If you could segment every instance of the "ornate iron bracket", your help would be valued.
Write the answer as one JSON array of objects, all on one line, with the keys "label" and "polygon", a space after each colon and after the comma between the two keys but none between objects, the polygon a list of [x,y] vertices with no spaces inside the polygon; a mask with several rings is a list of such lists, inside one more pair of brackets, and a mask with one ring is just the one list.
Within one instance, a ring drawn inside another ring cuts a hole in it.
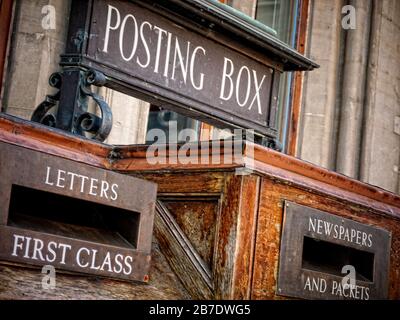
[{"label": "ornate iron bracket", "polygon": [[[92,85],[100,87],[104,86],[107,82],[106,77],[102,73],[95,70],[91,70],[85,71],[79,70],[79,80],[76,84],[79,88],[79,93],[75,99],[74,104],[76,106],[73,111],[73,122],[71,128],[71,132],[78,135],[87,136],[86,133],[90,133],[89,137],[95,140],[102,141],[106,140],[111,131],[113,122],[111,109],[101,96],[92,92],[91,87]],[[38,122],[51,127],[58,127],[58,122],[54,109],[64,107],[60,102],[60,98],[63,84],[65,84],[63,80],[65,69],[63,72],[55,73],[50,76],[49,81],[49,85],[59,90],[55,95],[47,95],[45,99],[35,110],[31,118],[32,121]],[[93,99],[100,112],[100,116],[94,113],[87,112],[88,106],[89,98]]]},{"label": "ornate iron bracket", "polygon": [[[93,139],[100,141],[104,141],[108,136],[111,131],[113,119],[111,110],[107,103],[103,99],[102,97],[92,92],[91,87],[92,85],[100,87],[104,86],[106,83],[106,78],[103,73],[93,70],[89,70],[84,75],[82,83],[80,87],[84,99],[83,104],[86,104],[83,112],[78,115],[76,120],[75,127],[85,132],[93,134],[92,140]],[[87,111],[87,97],[91,97],[97,105],[101,113],[101,117]]]},{"label": "ornate iron bracket", "polygon": [[56,118],[54,113],[49,113],[50,110],[56,106],[60,98],[60,91],[62,80],[62,74],[58,72],[52,74],[49,79],[49,84],[50,86],[58,89],[57,93],[53,95],[47,95],[44,101],[40,103],[33,113],[31,119],[32,121],[44,124],[44,125],[52,127],[56,127]]}]

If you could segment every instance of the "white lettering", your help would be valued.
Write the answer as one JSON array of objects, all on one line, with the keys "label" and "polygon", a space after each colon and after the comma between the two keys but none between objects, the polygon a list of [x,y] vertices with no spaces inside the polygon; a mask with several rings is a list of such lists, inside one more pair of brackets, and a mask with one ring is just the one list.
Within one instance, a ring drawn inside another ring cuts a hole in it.
[{"label": "white lettering", "polygon": [[49,179],[51,168],[52,167],[47,167],[47,171],[46,176],[45,184],[53,186],[55,184],[51,182],[50,183]]},{"label": "white lettering", "polygon": [[[180,66],[180,67],[185,85],[186,84],[188,68],[189,56],[190,46],[190,42],[187,42],[186,57],[186,59],[184,59],[180,48],[179,42],[177,37],[176,36],[175,47],[174,57],[173,64],[172,79],[176,80],[175,79],[175,72],[178,66]],[[178,65],[177,63],[177,56],[179,60],[179,61]]]},{"label": "white lettering", "polygon": [[[221,87],[220,96],[221,99],[226,101],[230,99],[232,96],[234,88],[233,87],[233,82],[232,77],[234,70],[233,61],[225,57],[224,60],[223,74]],[[228,95],[224,95],[225,91],[226,79],[228,79],[230,84],[229,94]],[[230,66],[230,71],[226,70],[228,69],[228,62]]]},{"label": "white lettering", "polygon": [[[118,9],[110,5],[108,5],[107,25],[106,29],[105,38],[104,44],[103,51],[104,52],[108,53],[108,46],[110,34],[110,30],[116,30],[119,28],[121,21],[120,13]],[[116,22],[114,26],[111,26],[113,12],[116,12]]]},{"label": "white lettering", "polygon": [[157,46],[156,55],[156,59],[155,63],[154,72],[158,73],[160,57],[161,47],[161,45],[163,34],[167,34],[167,31],[156,26],[154,26],[154,31],[155,29],[158,34]]},{"label": "white lettering", "polygon": [[86,268],[89,266],[89,262],[86,262],[86,264],[84,264],[81,262],[85,260],[81,257],[81,254],[84,250],[89,257],[90,253],[90,250],[84,247],[83,247],[79,249],[76,255],[76,262],[79,267]]},{"label": "white lettering", "polygon": [[[251,83],[250,75],[250,71],[248,67],[244,66],[242,66],[242,67],[239,71],[236,82],[236,100],[237,102],[240,107],[244,107],[247,103],[249,99],[250,95]],[[242,102],[240,102],[240,90],[241,86],[240,85],[242,82],[242,74],[244,70],[246,71],[247,75],[247,88],[244,101]]]},{"label": "white lettering", "polygon": [[65,264],[66,253],[67,249],[70,250],[71,250],[71,245],[65,244],[60,243],[59,246],[59,248],[62,248],[62,255],[61,259],[60,264]]},{"label": "white lettering", "polygon": [[111,186],[112,196],[109,198],[114,201],[118,199],[118,193],[117,191],[119,187],[117,184],[114,184]]},{"label": "white lettering", "polygon": [[92,259],[90,268],[96,270],[100,269],[100,266],[96,266],[96,259],[97,253],[98,251],[94,249],[92,249]]},{"label": "white lettering", "polygon": [[204,79],[204,73],[200,73],[200,81],[199,85],[196,85],[194,82],[194,68],[196,59],[196,55],[198,51],[202,51],[204,56],[205,54],[206,56],[206,52],[204,48],[199,46],[195,48],[192,54],[190,68],[190,75],[192,86],[197,90],[201,90],[203,89]]},{"label": "white lettering", "polygon": [[98,179],[91,178],[90,181],[90,187],[89,194],[95,196],[97,196],[97,193],[95,191],[98,187],[97,188]]},{"label": "white lettering", "polygon": [[65,183],[65,176],[66,172],[62,170],[58,170],[57,181],[56,186],[60,188],[64,188],[66,186],[63,184],[61,184],[61,182]]},{"label": "white lettering", "polygon": [[111,265],[111,259],[110,254],[111,253],[107,252],[106,256],[100,269],[100,270],[104,270],[104,268],[107,264],[108,268],[107,272],[108,271],[109,272],[113,272]]},{"label": "white lettering", "polygon": [[33,239],[34,243],[33,253],[32,258],[34,260],[38,260],[37,255],[37,253],[40,257],[41,262],[42,261],[46,261],[45,260],[42,254],[42,250],[44,246],[44,244],[42,240],[38,239]]},{"label": "white lettering", "polygon": [[123,273],[126,275],[130,275],[132,272],[132,268],[131,264],[133,260],[134,259],[130,256],[126,256],[124,260],[125,265],[127,268],[125,269],[124,267]]},{"label": "white lettering", "polygon": [[[52,258],[50,258],[48,252],[46,255],[46,261],[52,263],[50,262],[54,262],[56,259],[56,252],[53,250],[57,248],[57,243],[53,241],[50,241],[48,244],[47,248],[49,253],[52,255]],[[54,249],[52,248],[53,246],[54,248]]]},{"label": "white lettering", "polygon": [[[134,16],[130,14],[128,14],[124,19],[121,25],[121,27],[119,39],[119,43],[120,51],[122,58],[126,61],[131,61],[134,56],[136,52],[138,41],[138,27],[137,22]],[[133,46],[130,54],[127,58],[124,53],[124,39],[126,23],[130,17],[133,20],[135,29],[134,30]]]},{"label": "white lettering", "polygon": [[148,45],[146,39],[144,35],[144,28],[145,26],[149,26],[149,29],[152,30],[152,26],[149,22],[145,21],[141,24],[140,29],[140,37],[146,52],[146,55],[147,59],[145,63],[141,63],[139,60],[139,56],[137,59],[137,63],[143,68],[147,68],[149,66],[150,62],[150,53]]},{"label": "white lettering", "polygon": [[14,244],[12,256],[18,256],[17,254],[17,250],[18,248],[22,250],[23,248],[23,243],[19,243],[19,240],[24,240],[24,236],[16,235],[14,233]]},{"label": "white lettering", "polygon": [[255,101],[257,101],[258,113],[261,114],[262,114],[261,102],[260,95],[260,91],[264,81],[266,77],[266,75],[263,75],[261,82],[258,82],[257,74],[255,70],[253,70],[253,75],[254,83],[256,90],[255,94],[249,108],[250,111]]}]

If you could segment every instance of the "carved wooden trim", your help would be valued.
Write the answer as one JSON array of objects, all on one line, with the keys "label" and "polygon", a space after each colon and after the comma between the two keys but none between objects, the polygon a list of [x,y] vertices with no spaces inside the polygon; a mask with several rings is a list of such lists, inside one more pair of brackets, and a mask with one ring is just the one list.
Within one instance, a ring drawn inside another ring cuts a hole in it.
[{"label": "carved wooden trim", "polygon": [[213,299],[213,287],[210,270],[177,224],[167,208],[161,201],[157,201],[156,206],[155,226],[154,233],[160,245],[161,250],[165,256],[174,272],[178,275],[184,286],[191,296],[195,299]]},{"label": "carved wooden trim", "polygon": [[112,147],[91,140],[65,133],[61,130],[48,127],[29,121],[2,113],[0,113],[0,141],[2,141],[26,147],[31,149],[48,153],[54,155],[103,168],[110,168],[109,154],[112,150]]}]

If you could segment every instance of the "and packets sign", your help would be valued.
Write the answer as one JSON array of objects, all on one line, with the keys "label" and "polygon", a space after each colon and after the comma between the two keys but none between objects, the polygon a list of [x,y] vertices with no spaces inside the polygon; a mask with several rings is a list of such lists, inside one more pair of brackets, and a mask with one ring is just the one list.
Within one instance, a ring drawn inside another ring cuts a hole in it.
[{"label": "and packets sign", "polygon": [[88,22],[89,27],[82,55],[76,60],[73,55],[63,55],[62,64],[67,65],[76,63],[102,71],[107,75],[110,87],[125,91],[132,90],[146,99],[171,108],[188,115],[224,126],[252,129],[263,135],[276,137],[276,125],[278,85],[280,72],[270,63],[268,57],[258,55],[256,60],[228,46],[207,37],[138,4],[125,1],[105,0],[94,0]]},{"label": "and packets sign", "polygon": [[386,299],[388,294],[388,278],[391,242],[391,234],[386,230],[347,219],[315,209],[303,206],[290,202],[285,202],[285,209],[280,254],[277,294],[286,296],[310,299],[342,299],[363,300]]},{"label": "and packets sign", "polygon": [[93,167],[74,161],[0,142],[0,259],[3,260],[38,266],[51,265],[57,269],[127,280],[148,281],[148,272],[151,256],[151,247],[156,189],[156,184],[136,178]]}]

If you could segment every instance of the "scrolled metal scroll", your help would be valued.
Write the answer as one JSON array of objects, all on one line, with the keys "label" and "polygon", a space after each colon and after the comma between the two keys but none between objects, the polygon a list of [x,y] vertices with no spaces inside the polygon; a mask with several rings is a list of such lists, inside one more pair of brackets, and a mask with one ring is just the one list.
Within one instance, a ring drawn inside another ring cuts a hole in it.
[{"label": "scrolled metal scroll", "polygon": [[88,70],[84,76],[84,80],[81,86],[81,92],[83,96],[92,98],[96,104],[99,108],[101,113],[101,117],[89,112],[82,112],[77,119],[76,126],[81,130],[93,134],[92,138],[99,141],[103,141],[107,138],[111,131],[112,127],[113,119],[111,110],[107,103],[103,99],[102,97],[92,92],[90,88],[91,85],[99,86],[100,87],[106,85],[106,77],[101,73],[95,70]]},{"label": "scrolled metal scroll", "polygon": [[[101,142],[106,140],[111,131],[113,119],[111,109],[101,96],[91,91],[91,86],[101,87],[107,84],[107,79],[104,74],[95,70],[84,70],[78,69],[74,72],[79,72],[79,79],[76,83],[79,93],[75,99],[73,114],[73,122],[71,126],[71,132],[75,134],[86,136],[85,133],[86,132],[91,134],[90,138]],[[45,99],[35,110],[30,120],[52,127],[57,127],[57,119],[54,112],[49,112],[56,107],[61,108],[65,107],[60,102],[64,72],[53,73],[49,79],[49,85],[59,90],[55,95],[47,95]],[[99,108],[101,116],[88,112],[88,102],[90,98],[94,100],[95,104]]]},{"label": "scrolled metal scroll", "polygon": [[60,97],[60,90],[62,83],[62,74],[58,72],[52,74],[49,79],[49,85],[59,90],[53,95],[47,95],[44,101],[40,103],[33,113],[31,117],[31,121],[37,122],[51,127],[56,127],[56,118],[54,114],[48,113],[52,108],[56,107],[59,101]]}]

